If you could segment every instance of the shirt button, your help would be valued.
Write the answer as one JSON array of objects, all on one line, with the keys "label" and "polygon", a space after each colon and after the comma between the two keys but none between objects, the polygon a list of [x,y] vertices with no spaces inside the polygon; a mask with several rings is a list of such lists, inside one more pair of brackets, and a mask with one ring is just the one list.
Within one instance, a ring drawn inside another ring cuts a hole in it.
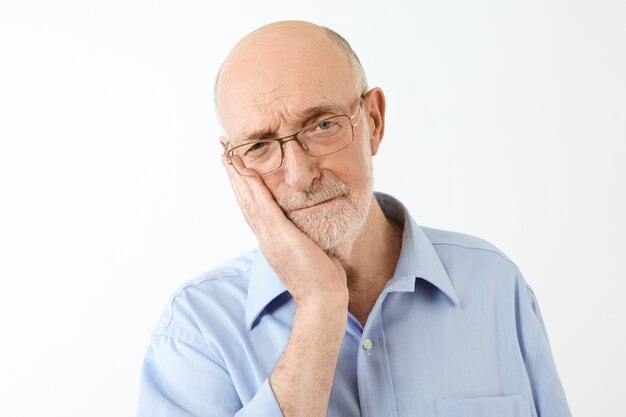
[{"label": "shirt button", "polygon": [[372,343],[370,339],[366,339],[363,343],[363,348],[367,351],[369,351],[372,347]]}]

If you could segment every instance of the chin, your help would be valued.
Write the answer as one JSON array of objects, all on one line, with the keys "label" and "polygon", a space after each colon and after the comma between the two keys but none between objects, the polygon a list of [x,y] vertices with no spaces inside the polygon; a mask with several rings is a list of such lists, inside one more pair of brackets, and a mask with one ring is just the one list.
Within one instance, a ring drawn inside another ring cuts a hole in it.
[{"label": "chin", "polygon": [[290,215],[290,220],[328,255],[341,260],[345,260],[349,257],[354,243],[362,231],[369,212],[371,201],[371,195],[356,200],[353,195],[337,203],[335,208],[322,208],[305,213]]},{"label": "chin", "polygon": [[[277,199],[279,206],[296,227],[304,233],[326,253],[330,256],[342,260],[347,260],[351,253],[355,242],[362,232],[369,214],[370,208],[373,200],[371,167],[360,184],[352,188],[345,182],[337,179],[327,178],[315,182],[311,188],[305,192],[293,193]],[[316,203],[320,201],[326,201],[326,203],[309,206],[310,202]],[[298,207],[308,207],[304,210]]]}]

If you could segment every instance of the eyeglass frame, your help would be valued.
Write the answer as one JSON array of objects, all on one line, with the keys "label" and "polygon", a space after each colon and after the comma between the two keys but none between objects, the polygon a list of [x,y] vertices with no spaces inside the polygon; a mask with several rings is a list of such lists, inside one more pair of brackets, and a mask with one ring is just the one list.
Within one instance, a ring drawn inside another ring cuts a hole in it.
[{"label": "eyeglass frame", "polygon": [[[302,149],[311,157],[319,157],[331,155],[341,151],[351,145],[354,140],[354,128],[358,126],[361,118],[360,113],[362,103],[364,99],[364,95],[359,96],[359,103],[357,109],[351,117],[345,114],[334,115],[314,122],[300,129],[293,134],[277,138],[260,139],[244,143],[225,149],[224,155],[227,159],[227,163],[233,166],[238,174],[244,176],[253,176],[257,175],[262,176],[269,174],[278,170],[283,166],[284,160],[284,147],[286,143],[291,141],[296,140]],[[344,117],[342,116],[348,117],[351,129],[352,136],[350,142],[341,148],[332,152],[320,155],[311,155],[308,150],[308,146],[299,139],[298,135],[302,132],[315,126],[318,124],[336,117]],[[252,174],[242,174],[233,163],[232,159],[234,155],[231,153],[236,149],[240,147],[246,146],[259,141],[275,141],[280,144],[281,154],[281,161],[278,166],[270,171],[260,174],[256,173]],[[358,115],[359,113],[359,118],[355,124],[352,124],[352,120]]]}]

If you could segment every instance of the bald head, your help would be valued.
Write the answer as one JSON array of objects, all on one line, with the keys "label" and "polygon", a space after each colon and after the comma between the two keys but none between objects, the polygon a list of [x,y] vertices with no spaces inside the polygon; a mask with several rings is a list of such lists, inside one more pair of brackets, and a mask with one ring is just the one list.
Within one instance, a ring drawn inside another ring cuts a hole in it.
[{"label": "bald head", "polygon": [[271,93],[270,89],[282,89],[284,94],[307,94],[306,89],[298,90],[298,86],[314,86],[318,84],[324,88],[349,86],[358,97],[367,90],[366,77],[359,59],[345,39],[331,29],[300,21],[288,21],[268,24],[250,33],[237,43],[223,63],[215,83],[215,102],[218,115],[224,124],[224,112],[244,110],[232,100],[245,94],[258,102],[265,93]]}]

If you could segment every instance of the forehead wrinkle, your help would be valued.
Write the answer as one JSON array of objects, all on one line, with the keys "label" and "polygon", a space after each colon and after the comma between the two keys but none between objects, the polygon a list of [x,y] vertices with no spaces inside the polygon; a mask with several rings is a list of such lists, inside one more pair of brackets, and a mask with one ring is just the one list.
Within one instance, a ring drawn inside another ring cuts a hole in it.
[{"label": "forehead wrinkle", "polygon": [[340,106],[335,105],[331,104],[322,104],[318,105],[309,107],[297,112],[301,118],[305,118],[319,115],[327,113],[339,114],[343,110],[340,110]]},{"label": "forehead wrinkle", "polygon": [[[279,137],[278,132],[281,125],[292,125],[294,130],[304,126],[305,122],[312,117],[319,116],[325,114],[333,114],[337,115],[344,111],[337,105],[327,103],[308,107],[302,110],[298,109],[290,111],[287,109],[283,110],[285,114],[275,119],[276,129],[262,127],[250,130],[244,129],[237,133],[235,137],[245,139],[259,139],[273,137]],[[267,124],[272,127],[272,121]],[[267,113],[274,114],[271,111]]]},{"label": "forehead wrinkle", "polygon": [[244,127],[235,134],[234,139],[241,141],[264,138],[277,137],[276,133],[282,124],[281,119],[286,119],[280,115],[281,114],[274,111],[266,110],[254,121],[251,123],[252,127]]},{"label": "forehead wrinkle", "polygon": [[[265,92],[255,92],[252,96],[254,110],[245,112],[246,114],[258,116],[252,118],[251,122],[234,133],[233,139],[241,138],[245,139],[253,137],[259,137],[266,136],[272,132],[272,126],[280,127],[280,122],[276,117],[276,111],[271,110],[271,104],[268,103],[270,95]],[[273,103],[284,101],[288,96],[284,94],[271,99]],[[283,87],[279,87],[272,90],[274,93]]]}]

